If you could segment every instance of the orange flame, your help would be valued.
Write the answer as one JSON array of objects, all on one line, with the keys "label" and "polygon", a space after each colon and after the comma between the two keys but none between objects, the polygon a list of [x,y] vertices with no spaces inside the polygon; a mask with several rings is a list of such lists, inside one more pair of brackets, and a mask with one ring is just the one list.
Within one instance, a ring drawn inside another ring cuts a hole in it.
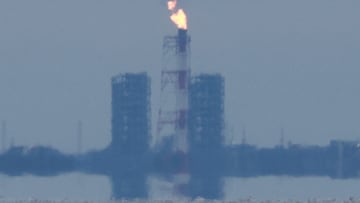
[{"label": "orange flame", "polygon": [[184,29],[187,30],[187,18],[186,14],[183,9],[177,9],[177,0],[169,0],[168,3],[168,8],[172,13],[170,17],[170,18],[175,25],[180,29]]},{"label": "orange flame", "polygon": [[175,9],[177,5],[177,1],[175,0],[170,0],[172,1],[168,1],[168,10],[172,11],[172,13]]},{"label": "orange flame", "polygon": [[182,29],[187,30],[187,17],[184,11],[182,10],[184,9],[179,9],[178,11],[172,14],[170,18],[171,18],[172,21],[176,24],[179,29]]}]

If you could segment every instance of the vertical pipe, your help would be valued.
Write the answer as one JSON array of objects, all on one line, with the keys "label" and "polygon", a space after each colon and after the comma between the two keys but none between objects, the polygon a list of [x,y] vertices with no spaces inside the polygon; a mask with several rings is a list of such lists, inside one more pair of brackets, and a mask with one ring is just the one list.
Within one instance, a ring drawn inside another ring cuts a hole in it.
[{"label": "vertical pipe", "polygon": [[247,143],[247,137],[246,133],[246,129],[244,126],[242,133],[242,145],[246,145]]},{"label": "vertical pipe", "polygon": [[2,126],[1,124],[2,128],[2,152],[5,152],[7,147],[6,145],[7,139],[7,125],[5,120],[3,121],[2,122]]},{"label": "vertical pipe", "polygon": [[177,114],[175,130],[175,151],[179,151],[183,153],[186,153],[188,149],[188,142],[187,138],[188,130],[187,122],[188,118],[188,92],[190,76],[190,68],[188,64],[188,50],[188,39],[187,30],[182,29],[178,29],[177,42],[177,51],[176,55],[177,59],[177,63],[176,70],[178,75],[176,87],[176,110]]},{"label": "vertical pipe", "polygon": [[181,53],[185,53],[187,50],[187,41],[188,39],[187,34],[187,30],[182,29],[178,29],[178,51]]},{"label": "vertical pipe", "polygon": [[285,147],[285,139],[284,128],[281,128],[280,135],[280,147]]},{"label": "vertical pipe", "polygon": [[83,125],[81,120],[79,120],[77,124],[77,146],[78,154],[81,154],[82,152],[82,137]]}]

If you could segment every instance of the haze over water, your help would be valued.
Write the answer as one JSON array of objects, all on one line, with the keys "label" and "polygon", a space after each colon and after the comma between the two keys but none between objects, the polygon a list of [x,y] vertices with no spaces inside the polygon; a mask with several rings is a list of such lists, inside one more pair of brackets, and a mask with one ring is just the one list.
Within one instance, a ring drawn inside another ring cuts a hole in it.
[{"label": "haze over water", "polygon": [[[235,1],[221,2],[211,1],[180,1],[181,5],[187,11],[189,22],[189,32],[192,37],[192,73],[207,72],[220,72],[226,77],[226,119],[228,131],[232,132],[235,141],[240,143],[242,127],[246,127],[250,143],[265,146],[272,146],[279,143],[280,129],[284,127],[286,140],[302,144],[327,144],[330,139],[358,139],[360,132],[358,121],[360,97],[358,93],[360,63],[358,55],[360,45],[359,2],[351,0],[342,1],[308,0],[298,2],[278,0],[270,1]],[[0,120],[7,120],[9,137],[13,138],[16,144],[31,146],[39,144],[50,145],[66,152],[77,152],[75,138],[77,121],[82,120],[84,124],[84,150],[104,148],[110,141],[110,77],[120,72],[148,71],[152,78],[153,123],[155,123],[158,106],[162,37],[177,32],[171,21],[164,1],[109,1],[103,2],[79,0],[70,4],[66,1],[57,2],[35,1],[0,1],[0,39],[1,43],[0,52]]]},{"label": "haze over water", "polygon": [[[280,130],[284,129],[286,141],[303,144],[325,145],[332,139],[358,140],[360,136],[359,114],[360,60],[358,56],[360,49],[360,2],[355,0],[336,1],[320,0],[287,1],[283,0],[263,1],[231,1],[221,2],[213,0],[185,0],[179,3],[186,9],[189,20],[189,32],[192,37],[192,70],[194,74],[204,72],[219,72],[226,78],[225,114],[227,143],[241,143],[242,130],[246,127],[248,143],[263,146],[274,146],[280,142]],[[0,120],[6,120],[8,125],[8,145],[12,139],[15,145],[33,146],[38,145],[49,145],[66,153],[77,153],[76,132],[78,119],[83,122],[83,151],[105,148],[110,142],[111,97],[110,88],[110,78],[121,72],[131,72],[148,71],[152,78],[152,122],[156,123],[160,85],[162,36],[176,34],[176,29],[169,21],[165,3],[161,1],[121,1],[109,0],[105,2],[90,0],[66,1],[0,1]],[[251,196],[261,199],[293,198],[304,199],[313,197],[328,198],[346,198],[358,195],[359,179],[333,180],[321,177],[300,178],[278,177],[262,177],[258,178],[227,178],[224,187],[225,199],[236,199]],[[58,199],[110,199],[112,194],[111,183],[107,177],[76,174],[67,174],[49,178],[0,176],[0,197],[22,199],[30,197]],[[154,182],[150,187],[151,198],[167,197],[169,184]]]},{"label": "haze over water", "polygon": [[[359,179],[351,180],[334,180],[324,177],[309,177],[305,178],[283,177],[258,177],[256,178],[226,178],[224,186],[224,200],[237,200],[251,198],[255,200],[298,200],[305,201],[316,198],[320,200],[330,199],[347,200],[351,197],[355,199],[359,199],[358,187],[360,183]],[[0,177],[0,199],[27,199],[31,198],[38,199],[65,200],[63,199],[74,200],[108,200],[112,198],[112,189],[108,178],[104,176],[92,176],[74,173],[55,177],[47,178],[43,178],[28,176],[12,178],[2,175]],[[167,183],[153,177],[149,179],[150,184],[149,189],[149,199],[174,199],[178,197],[171,192],[171,186]]]}]

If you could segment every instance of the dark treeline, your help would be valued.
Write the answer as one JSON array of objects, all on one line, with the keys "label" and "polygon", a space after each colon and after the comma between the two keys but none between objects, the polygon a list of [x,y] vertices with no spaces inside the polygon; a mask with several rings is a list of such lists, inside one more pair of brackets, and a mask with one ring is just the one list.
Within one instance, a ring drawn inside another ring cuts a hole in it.
[{"label": "dark treeline", "polygon": [[32,174],[42,176],[51,176],[56,175],[67,172],[74,171],[76,161],[75,156],[71,155],[67,155],[48,147],[38,146],[33,148],[21,147],[13,147],[8,150],[4,153],[0,155],[0,171],[8,175],[13,176],[18,176],[26,174]]},{"label": "dark treeline", "polygon": [[[216,170],[224,176],[229,176],[252,177],[270,175],[309,176],[328,176],[334,178],[348,178],[360,176],[360,147],[355,143],[349,142],[333,141],[327,146],[312,146],[290,145],[286,147],[279,146],[272,148],[260,148],[250,145],[235,145],[223,147],[220,149],[212,149],[192,150],[189,154],[190,167],[191,173],[195,174],[204,172],[203,168],[206,167],[208,171]],[[139,167],[144,168],[150,173],[172,174],[178,169],[181,157],[177,154],[172,154],[171,148],[164,148],[155,152],[151,151],[145,152],[140,155],[135,153],[130,153],[110,148],[104,150],[91,152],[81,155],[72,155],[64,154],[54,149],[47,147],[40,146],[32,148],[20,147],[15,147],[11,148],[4,153],[0,155],[0,171],[8,175],[22,175],[26,173],[30,173],[38,175],[54,175],[65,172],[77,171],[106,174],[110,172],[114,169],[118,170],[126,168],[131,168],[134,170]]]},{"label": "dark treeline", "polygon": [[347,178],[358,177],[360,174],[360,148],[357,143],[353,142],[333,141],[327,146],[312,146],[290,145],[286,147],[280,146],[273,148],[261,148],[259,149],[253,146],[247,145],[232,146],[225,149],[226,159],[225,174],[232,176],[243,176],[247,177],[273,175],[304,176],[327,176],[333,178]]},{"label": "dark treeline", "polygon": [[169,147],[164,147],[154,151],[149,150],[138,153],[111,147],[111,146],[103,150],[90,152],[82,155],[68,155],[47,147],[35,147],[31,148],[21,147],[14,147],[0,155],[0,172],[12,176],[18,176],[26,174],[32,174],[40,176],[51,176],[71,172],[106,175],[112,180],[112,184],[114,198],[132,198],[147,197],[146,177],[151,174],[167,178],[179,171],[179,167],[182,167],[185,159],[191,179],[184,191],[186,195],[193,197],[202,196],[207,198],[214,199],[222,197],[222,177],[251,177],[272,175],[301,176],[326,176],[334,178],[349,178],[358,177],[360,173],[360,149],[358,144],[354,142],[333,141],[327,146],[302,146],[298,145],[280,146],[272,148],[258,148],[247,144],[240,145],[222,146],[218,148],[192,148],[188,155],[180,154],[174,154]]}]

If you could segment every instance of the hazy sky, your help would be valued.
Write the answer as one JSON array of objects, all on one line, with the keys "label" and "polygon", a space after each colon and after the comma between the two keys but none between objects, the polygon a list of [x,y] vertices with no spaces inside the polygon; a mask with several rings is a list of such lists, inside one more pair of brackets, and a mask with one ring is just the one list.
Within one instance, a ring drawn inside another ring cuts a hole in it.
[{"label": "hazy sky", "polygon": [[[280,128],[285,129],[285,139],[302,144],[325,144],[333,138],[356,140],[360,138],[360,11],[360,1],[356,0],[220,0],[182,0],[182,4],[189,16],[189,31],[192,36],[192,72],[197,73],[201,72],[222,73],[226,79],[226,109],[227,133],[234,136],[235,141],[240,141],[242,128],[246,127],[249,143],[272,147],[280,141]],[[0,0],[0,120],[8,120],[8,137],[13,137],[17,145],[50,145],[67,152],[76,152],[76,122],[82,119],[84,127],[84,146],[86,150],[105,147],[110,141],[111,95],[110,77],[118,73],[148,71],[152,78],[153,113],[157,113],[159,90],[162,39],[164,35],[175,34],[176,29],[169,20],[164,0],[75,0],[50,1],[46,0]]]}]

